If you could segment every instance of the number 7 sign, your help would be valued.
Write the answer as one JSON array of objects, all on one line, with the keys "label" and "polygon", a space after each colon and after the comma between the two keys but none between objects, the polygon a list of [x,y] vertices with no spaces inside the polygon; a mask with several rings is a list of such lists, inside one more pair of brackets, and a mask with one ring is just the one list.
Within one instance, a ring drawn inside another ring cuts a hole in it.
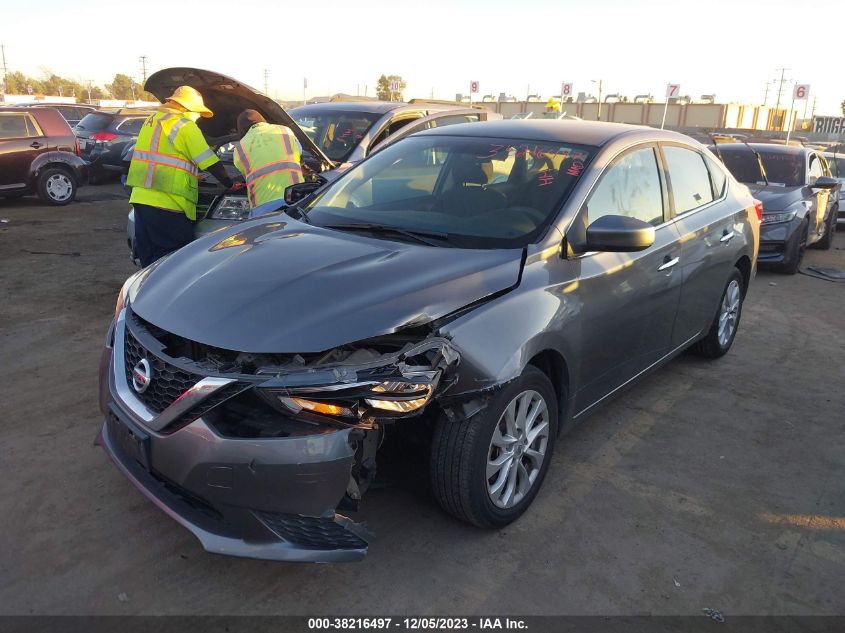
[{"label": "number 7 sign", "polygon": [[671,84],[667,84],[666,93],[666,99],[673,98],[678,98],[680,91],[680,84],[673,84],[669,83]]}]

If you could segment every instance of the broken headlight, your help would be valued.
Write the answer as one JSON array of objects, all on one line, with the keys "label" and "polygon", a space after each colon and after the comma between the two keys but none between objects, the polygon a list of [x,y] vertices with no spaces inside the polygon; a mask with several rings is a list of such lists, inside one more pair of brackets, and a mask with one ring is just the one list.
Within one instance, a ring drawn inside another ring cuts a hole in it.
[{"label": "broken headlight", "polygon": [[325,389],[316,388],[275,394],[277,401],[293,413],[307,412],[334,417],[349,418],[360,418],[367,414],[378,417],[413,413],[423,408],[430,401],[434,387],[429,383],[416,383],[397,381],[383,381],[356,385],[339,389]]},{"label": "broken headlight", "polygon": [[364,400],[367,404],[375,408],[398,413],[405,413],[417,410],[425,405],[431,397],[432,389],[431,384],[420,384],[397,382],[383,382],[372,387],[373,396]]},{"label": "broken headlight", "polygon": [[250,211],[249,203],[246,196],[224,196],[209,215],[209,219],[242,221],[248,218]]}]

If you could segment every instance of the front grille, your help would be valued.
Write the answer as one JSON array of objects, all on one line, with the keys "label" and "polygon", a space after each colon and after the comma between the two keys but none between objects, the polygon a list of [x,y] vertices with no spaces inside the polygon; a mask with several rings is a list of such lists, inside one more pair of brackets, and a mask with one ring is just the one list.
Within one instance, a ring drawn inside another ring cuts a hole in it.
[{"label": "front grille", "polygon": [[128,326],[125,331],[124,352],[125,368],[127,383],[132,387],[132,370],[145,357],[151,366],[151,379],[148,388],[142,393],[135,392],[136,397],[143,402],[146,407],[155,413],[160,413],[186,391],[202,379],[202,376],[187,372],[167,362],[148,352],[130,332]]},{"label": "front grille", "polygon": [[254,511],[259,519],[280,537],[292,543],[305,547],[322,550],[351,549],[367,549],[367,542],[351,532],[331,518],[313,517],[270,512]]}]

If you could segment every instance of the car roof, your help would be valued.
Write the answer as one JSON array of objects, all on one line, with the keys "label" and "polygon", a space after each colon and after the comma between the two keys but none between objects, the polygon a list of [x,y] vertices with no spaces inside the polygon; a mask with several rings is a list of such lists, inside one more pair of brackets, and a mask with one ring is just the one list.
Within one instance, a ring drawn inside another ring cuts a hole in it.
[{"label": "car roof", "polygon": [[793,154],[794,155],[807,153],[814,150],[801,146],[788,145],[773,143],[763,143],[755,142],[746,144],[742,143],[719,143],[718,147],[720,151],[726,149],[748,149],[749,146],[757,151],[765,151],[771,153]]},{"label": "car roof", "polygon": [[291,113],[306,108],[317,108],[325,110],[334,111],[377,113],[382,114],[407,106],[404,102],[374,101],[339,101],[335,102],[328,102],[309,104],[289,109]]},{"label": "car roof", "polygon": [[676,132],[643,126],[618,123],[556,119],[525,119],[521,120],[505,119],[501,120],[456,124],[420,132],[416,135],[434,135],[480,137],[496,137],[532,141],[546,141],[563,142],[594,146],[603,146],[623,136],[641,136],[645,139],[662,140],[677,140],[701,145],[690,137]]}]

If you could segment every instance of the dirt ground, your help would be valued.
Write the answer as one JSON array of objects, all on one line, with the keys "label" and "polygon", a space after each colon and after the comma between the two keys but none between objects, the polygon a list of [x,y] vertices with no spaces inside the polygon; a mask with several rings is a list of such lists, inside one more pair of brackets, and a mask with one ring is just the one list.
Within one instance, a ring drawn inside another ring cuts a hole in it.
[{"label": "dirt ground", "polygon": [[[507,529],[488,533],[462,524],[441,512],[425,488],[396,486],[370,491],[358,515],[377,535],[364,562],[339,565],[297,565],[229,558],[205,553],[194,538],[142,497],[93,443],[101,422],[96,398],[98,358],[119,287],[132,270],[125,241],[126,199],[117,186],[83,188],[77,203],[64,208],[44,207],[34,198],[0,202],[0,611],[4,614],[655,614],[698,614],[707,606],[726,614],[845,614],[845,284],[762,272],[753,283],[734,348],[728,356],[714,363],[683,355],[602,409],[560,442],[543,489],[528,514]],[[833,251],[808,251],[805,263],[845,269],[845,232],[840,232]]]}]

